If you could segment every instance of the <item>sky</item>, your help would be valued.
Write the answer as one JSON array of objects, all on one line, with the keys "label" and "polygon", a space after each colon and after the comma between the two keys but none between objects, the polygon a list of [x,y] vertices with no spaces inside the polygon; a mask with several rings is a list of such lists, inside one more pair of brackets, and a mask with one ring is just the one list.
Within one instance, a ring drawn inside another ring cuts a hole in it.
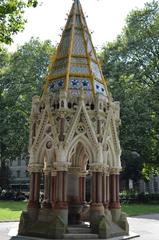
[{"label": "sky", "polygon": [[[120,34],[125,24],[125,20],[127,15],[132,9],[141,8],[143,7],[145,2],[149,2],[152,0],[80,0],[85,14],[88,25],[89,28],[92,33],[92,37],[94,45],[97,49],[100,49],[108,42],[115,40],[118,34]],[[25,13],[25,18],[28,20],[25,26],[25,30],[21,33],[19,33],[13,38],[14,42],[9,48],[10,51],[15,51],[17,47],[21,45],[30,40],[31,37],[38,37],[42,40],[50,39],[54,45],[58,44],[60,40],[61,28],[63,28],[66,22],[67,15],[65,14],[69,13],[73,0],[40,0],[41,2],[40,6],[33,8],[27,9]]]}]

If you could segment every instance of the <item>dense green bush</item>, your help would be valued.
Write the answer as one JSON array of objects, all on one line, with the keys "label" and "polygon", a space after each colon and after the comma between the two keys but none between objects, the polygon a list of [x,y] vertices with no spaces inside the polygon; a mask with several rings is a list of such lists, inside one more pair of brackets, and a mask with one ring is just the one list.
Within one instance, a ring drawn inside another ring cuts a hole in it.
[{"label": "dense green bush", "polygon": [[125,191],[120,193],[120,199],[121,203],[149,203],[158,203],[159,205],[159,194],[157,193],[152,194],[144,193],[139,193],[131,191],[132,192],[128,191]]}]

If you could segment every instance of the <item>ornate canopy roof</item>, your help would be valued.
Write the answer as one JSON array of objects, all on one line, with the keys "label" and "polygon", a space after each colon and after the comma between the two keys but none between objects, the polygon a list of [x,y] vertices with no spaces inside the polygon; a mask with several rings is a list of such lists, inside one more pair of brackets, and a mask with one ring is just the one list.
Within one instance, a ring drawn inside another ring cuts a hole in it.
[{"label": "ornate canopy roof", "polygon": [[49,69],[49,74],[47,80],[48,80],[47,84],[49,91],[54,92],[58,92],[61,88],[74,94],[79,91],[79,89],[83,88],[83,90],[89,94],[93,93],[94,94],[98,92],[104,94],[102,95],[107,95],[107,91],[106,82],[104,79],[101,69],[91,37],[81,5],[79,0],[74,0],[71,10],[68,16],[67,22],[63,31],[60,43],[57,49],[56,54],[53,59]]}]

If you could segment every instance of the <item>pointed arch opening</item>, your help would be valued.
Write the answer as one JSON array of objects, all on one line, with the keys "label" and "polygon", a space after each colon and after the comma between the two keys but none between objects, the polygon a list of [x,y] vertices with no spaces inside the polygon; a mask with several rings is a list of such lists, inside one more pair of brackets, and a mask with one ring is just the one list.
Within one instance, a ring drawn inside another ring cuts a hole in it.
[{"label": "pointed arch opening", "polygon": [[89,172],[89,164],[94,162],[95,158],[95,152],[93,151],[93,147],[85,135],[79,135],[74,138],[72,142],[68,151],[67,160],[70,164],[70,166],[68,172],[68,197],[69,209],[68,220],[70,224],[76,224],[80,221],[81,215],[81,213],[86,201],[90,203],[91,181],[91,176]]}]

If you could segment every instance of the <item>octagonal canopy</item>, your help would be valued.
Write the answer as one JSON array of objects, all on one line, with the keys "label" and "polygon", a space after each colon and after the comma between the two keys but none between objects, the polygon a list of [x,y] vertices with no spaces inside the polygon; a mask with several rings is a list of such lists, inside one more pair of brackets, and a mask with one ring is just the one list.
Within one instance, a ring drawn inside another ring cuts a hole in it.
[{"label": "octagonal canopy", "polygon": [[61,89],[65,89],[66,91],[71,90],[75,92],[82,88],[89,94],[94,93],[100,93],[107,96],[107,90],[106,83],[103,76],[98,58],[97,57],[95,49],[92,43],[91,35],[89,31],[83,11],[79,0],[74,0],[73,4],[66,23],[65,27],[63,31],[60,43],[57,49],[56,54],[50,66],[48,78],[48,84],[50,92],[56,92]]}]

